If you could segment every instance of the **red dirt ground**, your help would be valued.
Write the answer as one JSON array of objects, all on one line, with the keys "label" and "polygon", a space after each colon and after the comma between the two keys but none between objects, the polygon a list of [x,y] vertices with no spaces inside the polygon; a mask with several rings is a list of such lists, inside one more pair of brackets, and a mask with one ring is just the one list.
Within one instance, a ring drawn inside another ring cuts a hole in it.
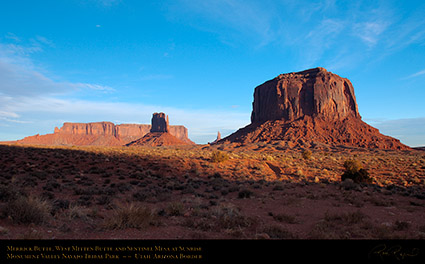
[{"label": "red dirt ground", "polygon": [[[232,238],[241,239],[343,239],[380,238],[425,239],[425,152],[417,150],[396,151],[368,150],[356,148],[311,148],[312,156],[303,158],[303,149],[290,149],[279,143],[271,144],[257,143],[242,146],[237,144],[160,147],[63,147],[0,145],[0,239],[32,238],[55,239],[103,238],[198,239]],[[344,169],[342,165],[346,159],[357,159],[374,179],[372,184],[357,184],[350,182],[339,182]],[[213,157],[219,150],[224,156],[224,161],[216,161]]]}]

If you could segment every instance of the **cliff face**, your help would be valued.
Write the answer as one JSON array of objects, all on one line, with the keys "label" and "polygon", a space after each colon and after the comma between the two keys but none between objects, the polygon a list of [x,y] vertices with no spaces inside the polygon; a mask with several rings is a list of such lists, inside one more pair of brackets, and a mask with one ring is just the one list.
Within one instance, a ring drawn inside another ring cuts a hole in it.
[{"label": "cliff face", "polygon": [[284,141],[288,146],[307,145],[316,145],[316,143],[324,143],[330,145],[344,145],[368,148],[395,149],[410,149],[398,140],[391,137],[380,134],[378,129],[372,127],[361,120],[352,84],[349,80],[332,73],[321,67],[295,73],[282,74],[271,80],[255,88],[251,124],[237,131],[218,143],[232,142],[249,143],[257,142]]},{"label": "cliff face", "polygon": [[296,73],[282,74],[275,78],[255,88],[254,95],[253,110],[251,116],[251,123],[261,123],[266,121],[277,120],[293,121],[305,116],[318,117],[329,120],[341,120],[349,116],[357,118],[360,118],[353,87],[350,81],[335,74],[329,72],[323,68],[316,68]]},{"label": "cliff face", "polygon": [[63,134],[84,135],[105,135],[116,136],[116,131],[115,127],[116,127],[113,123],[109,122],[105,122],[83,123],[71,123],[67,122],[63,124],[63,126],[59,129],[55,129],[55,133]]}]

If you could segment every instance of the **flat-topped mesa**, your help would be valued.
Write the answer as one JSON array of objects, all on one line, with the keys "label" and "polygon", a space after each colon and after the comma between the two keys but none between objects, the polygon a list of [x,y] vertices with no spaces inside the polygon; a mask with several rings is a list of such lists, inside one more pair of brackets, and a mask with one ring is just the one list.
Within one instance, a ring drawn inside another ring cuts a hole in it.
[{"label": "flat-topped mesa", "polygon": [[341,120],[349,116],[357,118],[361,118],[359,114],[353,87],[349,80],[327,71],[326,69],[320,67],[299,72],[283,74],[256,87],[254,94],[253,110],[251,116],[251,123],[261,123],[278,119],[290,122],[306,116],[315,117],[320,117],[327,120]]},{"label": "flat-topped mesa", "polygon": [[151,123],[152,124],[150,132],[168,132],[170,131],[169,126],[169,121],[168,116],[161,112],[162,113],[154,113],[152,118]]},{"label": "flat-topped mesa", "polygon": [[100,135],[117,136],[116,133],[116,126],[111,122],[103,122],[81,123],[75,123],[65,122],[61,128],[59,130],[56,126],[54,133],[66,134],[81,135]]}]

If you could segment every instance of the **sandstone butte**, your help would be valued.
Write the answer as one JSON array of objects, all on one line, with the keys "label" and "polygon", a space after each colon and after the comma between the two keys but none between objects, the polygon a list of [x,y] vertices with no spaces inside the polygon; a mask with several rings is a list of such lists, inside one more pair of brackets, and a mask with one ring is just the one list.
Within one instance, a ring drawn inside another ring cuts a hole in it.
[{"label": "sandstone butte", "polygon": [[[136,140],[141,138],[150,132],[152,128],[152,125],[140,124],[124,124],[116,125],[110,122],[94,122],[90,123],[64,123],[60,129],[56,127],[53,134],[39,135],[30,136],[16,142],[22,144],[56,145],[69,145],[82,146],[86,145],[107,146],[119,146],[126,145]],[[167,127],[169,134],[186,144],[194,144],[188,137],[188,131],[186,127],[182,126],[169,126],[167,121]]]},{"label": "sandstone butte", "polygon": [[182,145],[187,145],[193,143],[182,140],[176,137],[169,132],[170,131],[169,120],[168,116],[163,113],[154,113],[151,122],[152,123],[151,127],[150,132],[145,135],[139,139],[126,144],[126,146],[161,146]]},{"label": "sandstone butte", "polygon": [[281,141],[289,147],[302,146],[315,146],[323,144],[336,146],[340,145],[367,148],[394,149],[409,149],[409,147],[403,144],[397,139],[383,135],[375,128],[363,122],[359,113],[352,83],[348,80],[330,72],[323,68],[319,67],[303,71],[283,74],[256,87],[254,93],[253,107],[251,117],[251,124],[239,130],[218,142],[223,143],[235,142],[244,144],[248,143]]}]

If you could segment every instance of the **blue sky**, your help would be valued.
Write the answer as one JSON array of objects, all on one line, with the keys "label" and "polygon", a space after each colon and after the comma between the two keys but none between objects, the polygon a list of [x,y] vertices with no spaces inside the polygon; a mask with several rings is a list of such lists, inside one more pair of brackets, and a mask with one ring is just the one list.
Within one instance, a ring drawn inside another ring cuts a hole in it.
[{"label": "blue sky", "polygon": [[360,113],[364,121],[378,128],[383,133],[400,139],[403,143],[413,146],[425,145],[425,1],[319,1],[187,0],[144,1],[128,0],[99,0],[27,1],[0,1],[0,140],[13,140],[36,134],[52,133],[55,126],[60,127],[63,122],[82,122],[111,121],[115,123],[149,123],[153,112],[163,111],[169,115],[171,125],[185,125],[189,130],[189,137],[197,143],[213,142],[218,130],[225,136],[250,123],[250,117],[254,87],[282,73],[292,72],[320,66],[351,80],[354,86]]}]

